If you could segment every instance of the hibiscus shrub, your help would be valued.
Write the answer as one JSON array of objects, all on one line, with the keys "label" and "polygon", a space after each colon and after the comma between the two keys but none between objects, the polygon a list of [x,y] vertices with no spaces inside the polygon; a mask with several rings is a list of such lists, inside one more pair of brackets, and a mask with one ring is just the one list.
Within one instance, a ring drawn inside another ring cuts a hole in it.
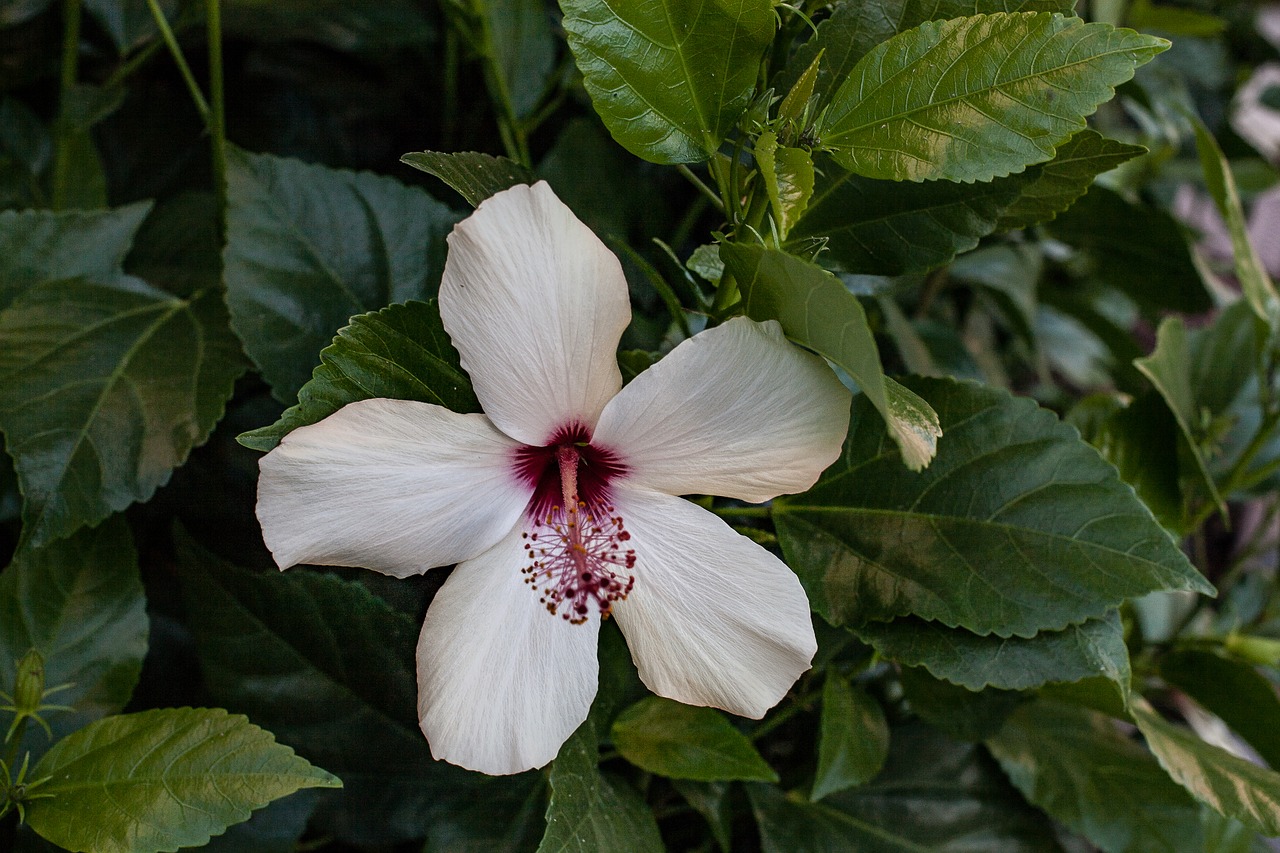
[{"label": "hibiscus shrub", "polygon": [[1237,0],[847,0],[689,2],[330,0],[0,0],[0,551],[0,850],[138,853],[204,846],[217,851],[963,851],[1256,853],[1280,832],[1280,598],[1275,594],[1280,506],[1279,90],[1280,9]]}]

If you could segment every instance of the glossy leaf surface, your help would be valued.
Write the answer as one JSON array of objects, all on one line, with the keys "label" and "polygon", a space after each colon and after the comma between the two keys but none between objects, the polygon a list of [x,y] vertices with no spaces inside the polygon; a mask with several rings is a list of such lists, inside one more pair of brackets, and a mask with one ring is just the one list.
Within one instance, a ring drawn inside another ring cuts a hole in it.
[{"label": "glossy leaf surface", "polygon": [[624,758],[645,770],[662,776],[699,781],[777,781],[777,775],[763,759],[745,736],[738,731],[721,712],[710,708],[690,706],[658,697],[648,697],[622,711],[614,721],[611,734],[615,746]]}]

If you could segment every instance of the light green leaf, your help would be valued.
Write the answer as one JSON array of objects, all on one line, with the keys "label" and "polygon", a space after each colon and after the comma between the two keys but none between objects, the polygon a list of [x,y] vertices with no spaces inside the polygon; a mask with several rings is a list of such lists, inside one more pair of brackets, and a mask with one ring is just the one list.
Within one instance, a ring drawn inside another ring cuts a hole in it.
[{"label": "light green leaf", "polygon": [[1008,231],[1051,220],[1086,193],[1096,177],[1147,151],[1145,147],[1109,139],[1089,128],[1078,133],[1059,146],[1051,160],[1028,168],[1025,174],[1026,180],[1016,201],[1000,214],[997,231]]},{"label": "light green leaf", "polygon": [[711,157],[750,102],[762,56],[773,36],[775,20],[770,0],[668,0],[598,3],[591,0],[560,0],[566,36],[595,108],[616,141],[632,153],[651,162],[671,164],[703,161]]},{"label": "light green leaf", "polygon": [[843,455],[808,493],[775,500],[773,516],[787,562],[797,571],[815,609],[833,623],[859,624],[908,614],[982,634],[1027,637],[1104,615],[1125,599],[1157,589],[1213,590],[1114,470],[1069,427],[1029,399],[1013,397],[1000,390],[942,379],[913,379],[907,382],[937,409],[944,434],[932,466],[921,474],[905,474],[896,464],[894,446],[866,400],[856,397]]},{"label": "light green leaf", "polygon": [[778,146],[776,134],[765,132],[757,139],[754,151],[761,177],[764,182],[777,225],[779,238],[785,239],[790,229],[804,212],[814,188],[814,169],[811,157],[804,149]]},{"label": "light green leaf", "polygon": [[643,799],[625,782],[604,777],[597,768],[598,758],[597,737],[593,720],[588,719],[562,747],[550,770],[551,799],[546,812],[546,830],[537,853],[596,853],[601,850],[619,853],[660,853],[664,848],[653,814]]},{"label": "light green leaf", "polygon": [[925,401],[884,375],[877,348],[861,304],[836,277],[817,266],[777,250],[752,245],[722,243],[721,256],[738,281],[746,314],[757,321],[777,320],[789,338],[816,351],[847,372],[885,420],[907,466],[915,471],[927,466],[934,455],[940,433],[937,416]]},{"label": "light green leaf", "polygon": [[318,362],[318,353],[351,316],[406,300],[428,298],[436,293],[443,265],[445,236],[458,217],[425,193],[385,177],[331,169],[294,160],[231,150],[228,165],[227,243],[224,253],[224,277],[233,328],[279,400],[290,403]]},{"label": "light green leaf", "polygon": [[668,777],[701,781],[777,781],[777,775],[745,737],[716,709],[690,706],[655,696],[643,699],[622,711],[612,723],[611,737],[620,754],[630,762],[649,772]]},{"label": "light green leaf", "polygon": [[[46,689],[68,684],[72,687],[50,695],[49,702],[73,707],[73,712],[53,711],[43,715],[56,741],[90,722],[121,710],[130,699],[147,651],[149,622],[133,544],[123,518],[116,517],[40,549],[23,549],[0,576],[0,690],[13,695],[16,661],[34,647],[44,657]],[[30,724],[21,750],[38,758],[51,744],[42,730]],[[0,712],[4,730],[9,726],[6,712]]]},{"label": "light green leaf", "polygon": [[822,142],[844,167],[869,177],[893,180],[989,181],[1051,158],[1057,146],[1085,127],[1085,118],[1114,93],[1113,87],[1131,78],[1135,69],[1169,46],[1164,39],[1048,13],[1000,13],[927,23],[892,38],[865,55],[833,97],[821,130]]},{"label": "light green leaf", "polygon": [[1219,747],[1208,744],[1191,732],[1166,721],[1143,702],[1132,707],[1133,718],[1162,767],[1194,797],[1222,814],[1236,819],[1266,836],[1280,835],[1280,774],[1235,756]]},{"label": "light green leaf", "polygon": [[39,790],[49,798],[32,800],[26,807],[28,824],[40,835],[76,853],[149,853],[201,845],[230,825],[246,820],[252,811],[301,788],[341,786],[339,779],[313,766],[243,717],[217,709],[180,708],[154,710],[103,719],[67,737],[50,750],[34,769],[34,777],[51,777]]},{"label": "light green leaf", "polygon": [[1280,728],[1275,725],[1280,716],[1280,700],[1271,681],[1250,664],[1207,651],[1187,649],[1174,651],[1160,660],[1160,674],[1166,681],[1184,691],[1208,710],[1221,718],[1235,732],[1245,739],[1272,768],[1280,767]]},{"label": "light green leaf", "polygon": [[495,193],[520,184],[533,184],[536,179],[532,173],[520,164],[506,158],[475,152],[444,153],[428,151],[406,153],[400,161],[436,177],[456,191],[473,207]]},{"label": "light green leaf", "polygon": [[1120,731],[1111,717],[1075,706],[1039,700],[1018,708],[998,734],[985,742],[1012,782],[1031,803],[1081,834],[1106,853],[1163,853],[1204,850],[1198,809],[1189,796],[1162,772],[1152,755]]},{"label": "light green leaf", "polygon": [[1044,631],[1030,638],[986,636],[917,619],[901,618],[888,622],[868,622],[852,630],[858,637],[874,646],[883,657],[910,666],[922,666],[937,677],[974,691],[989,687],[1012,690],[1034,688],[1049,682],[1071,682],[1099,676],[1109,679],[1127,696],[1130,678],[1130,666],[1122,625],[1116,610],[1102,618],[1094,619],[1056,631]]},{"label": "light green leaf", "polygon": [[333,344],[320,352],[321,362],[310,381],[298,391],[299,403],[285,411],[276,423],[238,436],[239,443],[260,451],[271,451],[283,436],[300,426],[316,423],[351,402],[378,397],[426,402],[461,412],[480,412],[468,379],[459,364],[459,358],[444,329],[434,300],[428,303],[413,301],[357,316],[340,331]]},{"label": "light green leaf", "polygon": [[824,683],[819,733],[818,764],[809,799],[816,802],[833,793],[867,783],[880,772],[888,755],[890,739],[889,727],[879,702],[860,687],[854,687],[834,671],[829,670]]}]

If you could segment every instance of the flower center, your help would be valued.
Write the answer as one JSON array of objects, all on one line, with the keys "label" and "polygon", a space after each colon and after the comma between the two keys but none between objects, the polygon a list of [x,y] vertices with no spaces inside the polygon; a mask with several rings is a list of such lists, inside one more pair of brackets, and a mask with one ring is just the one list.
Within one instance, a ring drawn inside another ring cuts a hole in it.
[{"label": "flower center", "polygon": [[517,473],[535,486],[528,513],[531,529],[523,533],[528,563],[521,572],[549,612],[577,625],[586,621],[593,607],[606,619],[614,602],[625,598],[634,586],[635,551],[627,546],[630,536],[609,500],[610,479],[625,472],[625,467],[610,450],[590,446],[585,428],[576,426],[561,430],[547,447],[522,447],[517,454]]}]

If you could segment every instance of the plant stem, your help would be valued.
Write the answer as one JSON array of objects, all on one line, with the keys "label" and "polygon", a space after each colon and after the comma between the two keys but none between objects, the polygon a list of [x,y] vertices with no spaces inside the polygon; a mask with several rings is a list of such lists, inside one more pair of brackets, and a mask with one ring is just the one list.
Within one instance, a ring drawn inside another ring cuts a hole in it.
[{"label": "plant stem", "polygon": [[725,205],[718,195],[699,178],[685,164],[677,164],[677,171],[684,177],[706,198],[712,203],[717,210],[723,213],[725,210]]},{"label": "plant stem", "polygon": [[161,36],[181,74],[196,107],[207,128],[210,122],[210,108],[178,44],[175,36],[156,0],[147,0],[148,5]]},{"label": "plant stem", "polygon": [[71,144],[72,129],[70,105],[70,93],[76,84],[78,76],[78,57],[82,12],[80,0],[63,0],[62,8],[64,25],[61,64],[59,104],[59,115],[56,134],[56,154],[54,166],[51,206],[54,211],[65,208],[68,195],[72,153]]},{"label": "plant stem", "polygon": [[749,507],[720,507],[712,508],[712,512],[717,515],[727,517],[771,517],[772,510],[772,506],[751,506]]},{"label": "plant stem", "polygon": [[209,73],[209,108],[207,124],[211,138],[212,170],[217,210],[219,234],[225,227],[227,200],[226,178],[227,164],[225,121],[225,107],[220,0],[207,0],[207,26]]}]

